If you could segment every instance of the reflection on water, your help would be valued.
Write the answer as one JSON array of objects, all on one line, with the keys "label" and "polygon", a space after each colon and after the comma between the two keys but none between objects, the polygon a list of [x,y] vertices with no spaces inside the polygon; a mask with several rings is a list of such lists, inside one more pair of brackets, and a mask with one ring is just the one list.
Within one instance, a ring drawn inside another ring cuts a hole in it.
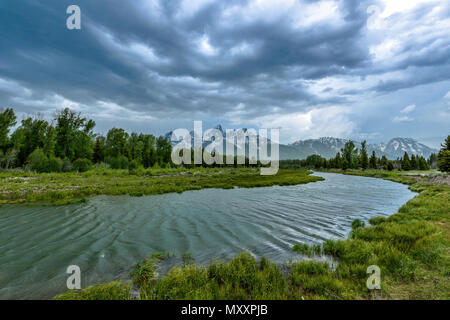
[{"label": "reflection on water", "polygon": [[331,238],[342,238],[347,237],[352,220],[359,218],[366,221],[372,217],[391,214],[415,195],[406,186],[378,179],[332,174],[316,173],[327,180],[305,185],[247,189],[222,190],[214,189],[136,198],[126,196],[114,197],[96,197],[84,204],[61,207],[40,207],[6,206],[0,207],[0,299],[46,299],[65,291],[66,268],[74,263],[82,268],[82,287],[121,278],[126,279],[129,271],[135,262],[156,251],[178,253],[191,252],[197,263],[207,263],[214,259],[228,259],[243,251],[248,251],[259,257],[264,256],[278,263],[294,258],[291,248],[295,243],[316,243]]}]

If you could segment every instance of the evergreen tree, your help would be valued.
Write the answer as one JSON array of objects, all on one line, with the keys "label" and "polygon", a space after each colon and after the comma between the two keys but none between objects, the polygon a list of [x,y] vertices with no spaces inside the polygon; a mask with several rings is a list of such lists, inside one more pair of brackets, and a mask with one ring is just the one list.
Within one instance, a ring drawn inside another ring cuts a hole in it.
[{"label": "evergreen tree", "polygon": [[411,170],[411,166],[409,156],[407,152],[405,152],[401,163],[402,169],[402,170],[407,171]]},{"label": "evergreen tree", "polygon": [[387,170],[388,164],[388,160],[386,156],[384,155],[383,155],[380,161],[380,163],[384,170]]},{"label": "evergreen tree", "polygon": [[102,136],[97,136],[94,148],[93,159],[94,163],[100,163],[104,161],[105,159],[105,138]]},{"label": "evergreen tree", "polygon": [[366,170],[368,167],[368,163],[369,161],[366,146],[366,141],[363,141],[362,143],[361,152],[361,156],[360,154],[361,160],[361,166],[363,170]]},{"label": "evergreen tree", "polygon": [[348,169],[349,168],[347,159],[344,158],[342,161],[342,168],[344,171]]},{"label": "evergreen tree", "polygon": [[413,153],[410,160],[410,166],[411,170],[417,170],[418,168],[418,164],[416,158],[416,157]]},{"label": "evergreen tree", "polygon": [[428,164],[424,157],[421,156],[418,161],[418,169],[421,170],[428,170],[429,168]]},{"label": "evergreen tree", "polygon": [[335,158],[335,168],[342,168],[342,163],[341,154],[338,152]]},{"label": "evergreen tree", "polygon": [[442,147],[438,155],[438,167],[440,171],[445,172],[450,172],[450,134],[446,139],[444,143],[443,142]]},{"label": "evergreen tree", "polygon": [[369,161],[370,167],[370,168],[375,169],[377,168],[377,160],[375,151],[373,151]]},{"label": "evergreen tree", "polygon": [[348,169],[349,168],[354,168],[355,162],[355,158],[357,157],[358,151],[355,147],[354,143],[352,141],[348,141],[345,145],[343,149],[342,150],[341,148],[342,156],[347,162]]},{"label": "evergreen tree", "polygon": [[431,169],[436,169],[437,167],[437,163],[438,159],[437,154],[433,154],[435,153],[431,154],[428,160],[428,164]]}]

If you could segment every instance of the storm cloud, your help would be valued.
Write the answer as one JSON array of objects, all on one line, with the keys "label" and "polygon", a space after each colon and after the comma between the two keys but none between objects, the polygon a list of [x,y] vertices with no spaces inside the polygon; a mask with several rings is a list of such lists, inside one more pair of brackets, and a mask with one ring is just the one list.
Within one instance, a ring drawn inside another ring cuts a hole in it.
[{"label": "storm cloud", "polygon": [[[276,126],[281,128],[282,140],[289,141],[326,135],[338,135],[343,138],[365,136],[380,140],[400,135],[424,139],[445,136],[448,132],[450,116],[446,94],[450,89],[450,4],[446,1],[385,1],[241,0],[215,1],[209,0],[137,1],[101,0],[3,0],[0,4],[0,106],[14,107],[17,112],[25,114],[41,113],[49,115],[57,109],[67,106],[85,113],[97,121],[100,132],[112,125],[160,134],[195,120],[204,120],[208,123],[220,122],[226,126]],[[72,4],[79,5],[82,13],[82,30],[66,29],[66,8]],[[393,121],[406,118],[400,111],[411,104],[417,107],[407,116],[412,121]],[[430,110],[439,113],[439,120],[426,115]],[[430,87],[434,90],[420,90]]]}]

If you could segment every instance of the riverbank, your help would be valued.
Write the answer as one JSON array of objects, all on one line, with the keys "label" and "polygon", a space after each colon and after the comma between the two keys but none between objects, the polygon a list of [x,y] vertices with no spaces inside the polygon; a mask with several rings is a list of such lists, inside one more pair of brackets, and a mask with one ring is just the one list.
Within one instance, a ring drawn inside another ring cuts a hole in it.
[{"label": "riverbank", "polygon": [[180,193],[186,191],[210,188],[231,189],[236,187],[245,188],[292,185],[301,184],[323,180],[322,178],[311,176],[310,172],[297,170],[281,170],[274,176],[261,176],[259,168],[198,168],[189,170],[181,169],[150,169],[131,173],[127,170],[115,170],[98,168],[84,173],[58,173],[40,174],[29,172],[16,171],[0,172],[0,204],[33,203],[40,205],[64,205],[86,201],[87,197],[99,195],[124,195],[139,196],[172,193]]},{"label": "riverbank", "polygon": [[[355,224],[355,228],[348,240],[330,240],[319,246],[298,245],[294,247],[298,254],[309,257],[307,261],[290,263],[280,266],[263,259],[258,261],[245,252],[228,262],[216,262],[207,267],[198,266],[188,261],[183,266],[173,267],[165,277],[158,277],[158,264],[165,255],[153,255],[138,264],[132,272],[133,282],[115,282],[63,294],[57,299],[130,299],[131,288],[138,288],[140,299],[450,299],[450,287],[449,283],[450,257],[449,251],[450,237],[450,188],[445,185],[434,185],[424,181],[406,176],[400,172],[366,171],[368,172],[344,172],[348,174],[382,178],[402,183],[408,184],[413,191],[420,192],[417,196],[400,208],[399,212],[387,218],[370,219],[371,227],[361,227]],[[367,268],[371,265],[378,265],[381,270],[381,291],[371,291],[366,288]],[[315,257],[320,255],[330,256],[334,261],[334,268],[329,268],[328,264],[314,261]]]}]

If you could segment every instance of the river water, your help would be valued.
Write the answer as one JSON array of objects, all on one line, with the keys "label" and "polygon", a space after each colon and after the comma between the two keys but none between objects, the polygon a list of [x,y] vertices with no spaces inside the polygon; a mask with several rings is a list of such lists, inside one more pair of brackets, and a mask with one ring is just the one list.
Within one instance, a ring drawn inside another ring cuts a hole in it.
[{"label": "river water", "polygon": [[[351,223],[356,217],[365,221],[373,217],[391,215],[415,195],[404,185],[378,179],[326,173],[315,173],[319,176],[324,177],[325,181],[293,186],[227,190],[215,189],[142,197],[119,196],[115,197],[103,196],[92,198],[87,203],[60,207],[31,207],[19,205],[0,206],[0,299],[48,299],[66,290],[67,270],[68,265],[78,265],[82,273],[82,286],[120,279],[127,279],[129,271],[136,262],[153,252],[174,252],[180,257],[184,252],[190,252],[197,263],[205,264],[215,259],[228,259],[243,251],[249,251],[257,257],[265,256],[276,263],[298,258],[291,249],[295,243],[318,243],[331,238],[346,238],[351,228]],[[180,263],[179,259],[173,258],[167,264]]]}]

